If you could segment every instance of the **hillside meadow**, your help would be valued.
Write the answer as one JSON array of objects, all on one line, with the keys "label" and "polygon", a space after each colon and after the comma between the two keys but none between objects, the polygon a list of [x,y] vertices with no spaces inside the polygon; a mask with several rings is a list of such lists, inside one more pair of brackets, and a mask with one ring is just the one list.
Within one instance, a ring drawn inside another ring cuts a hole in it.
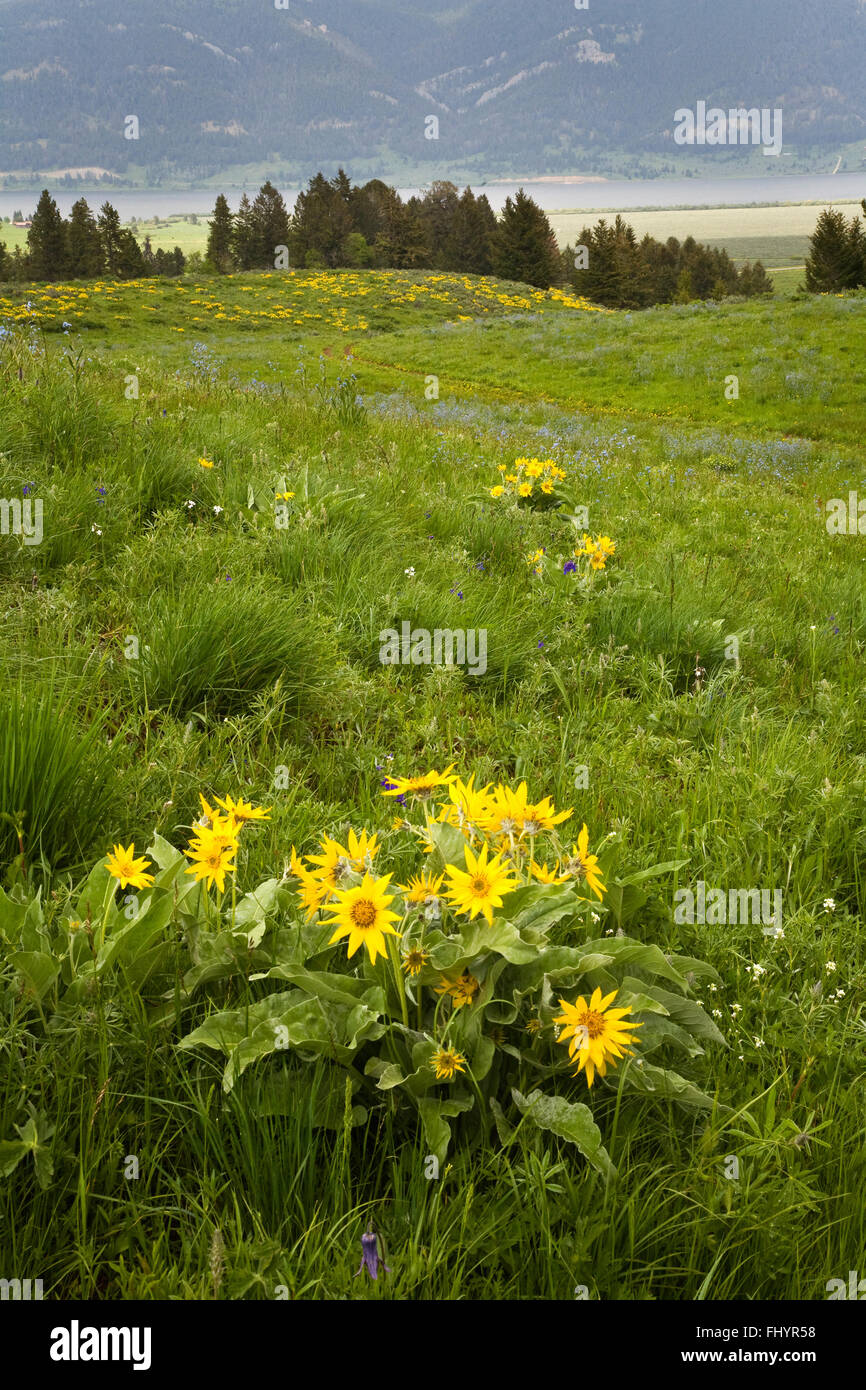
[{"label": "hillside meadow", "polygon": [[[0,289],[0,498],[41,504],[41,535],[4,523],[1,545],[0,1015],[0,1251],[3,1267],[44,1279],[47,1298],[826,1299],[828,1281],[862,1265],[864,1152],[864,538],[827,531],[827,501],[866,491],[862,459],[865,296],[696,304],[627,314],[492,279],[398,272],[301,273]],[[409,631],[485,633],[484,662],[383,661],[384,635]],[[773,917],[682,911],[712,891],[769,894]],[[334,917],[362,899],[382,928],[380,953],[335,937]],[[221,883],[186,871],[222,828],[236,848]],[[603,1055],[594,1050],[613,997],[638,1031]],[[494,860],[502,892],[489,917],[467,906]],[[356,1278],[364,1233],[377,1235],[389,1273]],[[591,1025],[590,1039],[569,1063],[568,1031]]]}]

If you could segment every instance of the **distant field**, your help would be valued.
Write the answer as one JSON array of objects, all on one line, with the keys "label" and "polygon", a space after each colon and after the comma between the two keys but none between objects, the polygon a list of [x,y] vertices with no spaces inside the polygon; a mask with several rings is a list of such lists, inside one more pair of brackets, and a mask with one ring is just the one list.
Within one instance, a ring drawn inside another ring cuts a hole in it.
[{"label": "distant field", "polygon": [[[696,240],[725,248],[735,260],[761,259],[766,266],[791,264],[805,259],[808,252],[808,242],[824,205],[810,204],[795,204],[769,207],[746,207],[636,211],[621,214],[640,238],[647,233],[661,241],[673,236],[681,240],[692,235]],[[548,214],[561,245],[576,244],[583,226],[595,224],[602,215],[612,222],[617,214],[570,210]],[[849,216],[859,213],[859,204],[840,204]]]},{"label": "distant field", "polygon": [[[134,228],[139,241],[142,245],[146,236],[150,237],[154,251],[160,248],[172,251],[178,244],[187,256],[195,251],[205,252],[208,234],[208,219],[199,217],[196,224],[187,218],[178,217],[137,223]],[[10,249],[20,246],[25,249],[27,242],[27,229],[13,227],[3,223],[0,227],[0,240]],[[96,213],[102,202],[99,198],[89,199],[91,208]],[[28,202],[27,211],[33,211]]]}]

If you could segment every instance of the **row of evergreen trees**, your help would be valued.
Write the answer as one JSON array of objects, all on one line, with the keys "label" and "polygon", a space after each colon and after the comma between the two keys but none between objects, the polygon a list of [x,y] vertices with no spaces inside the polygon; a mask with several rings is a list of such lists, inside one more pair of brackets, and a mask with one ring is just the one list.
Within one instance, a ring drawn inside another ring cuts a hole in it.
[{"label": "row of evergreen trees", "polygon": [[179,275],[185,267],[185,259],[180,249],[153,252],[148,237],[142,247],[131,230],[122,226],[118,211],[107,201],[95,217],[84,198],[75,202],[68,220],[64,219],[54,199],[46,189],[41,195],[28,232],[28,248],[26,253],[19,247],[10,255],[0,241],[0,281],[9,280],[18,282],[108,278],[127,279],[157,274]]},{"label": "row of evergreen trees", "polygon": [[[806,263],[806,289],[814,293],[836,293],[849,289],[866,286],[866,232],[860,219],[856,216],[848,220],[841,211],[826,208],[819,216],[815,232],[810,240],[810,253]],[[866,199],[860,205],[866,218]]]},{"label": "row of evergreen trees", "polygon": [[[550,222],[540,207],[521,188],[497,218],[486,196],[441,180],[405,203],[395,189],[378,180],[355,186],[342,169],[332,181],[319,172],[299,196],[291,216],[279,191],[267,181],[252,201],[245,194],[235,215],[220,194],[210,221],[206,257],[194,256],[189,265],[220,274],[254,269],[368,267],[492,274],[542,288],[565,285],[591,300],[610,307],[638,309],[653,304],[768,293],[773,285],[760,261],[737,268],[724,250],[674,238],[661,242],[647,235],[641,241],[621,216],[583,228],[577,245],[560,252]],[[28,233],[28,249],[9,254],[0,241],[0,281],[118,278],[182,274],[187,263],[180,249],[152,251],[148,237],[142,246],[108,201],[95,217],[84,198],[77,201],[66,221],[47,190],[42,193]],[[860,220],[829,209],[820,214],[806,265],[806,288],[814,292],[834,292],[866,285],[866,230]]]},{"label": "row of evergreen trees", "polygon": [[496,275],[545,288],[564,281],[554,233],[544,213],[523,190],[507,200],[499,220],[486,197],[466,188],[461,196],[455,184],[438,180],[422,196],[403,201],[395,189],[378,180],[355,186],[342,169],[332,181],[319,172],[299,196],[291,217],[278,191],[267,182],[252,203],[244,194],[237,214],[232,215],[225,197],[218,197],[210,227],[206,261],[219,272],[278,267],[281,247],[289,264],[309,268],[378,268],[425,269]]},{"label": "row of evergreen trees", "polygon": [[613,224],[601,219],[593,228],[583,227],[576,247],[566,247],[563,256],[570,285],[580,294],[597,303],[616,308],[637,309],[658,303],[683,303],[731,295],[750,296],[772,292],[772,283],[760,260],[737,269],[726,251],[698,243],[691,236],[681,243],[673,236],[663,243],[648,235],[639,241],[632,227],[618,214]]},{"label": "row of evergreen trees", "polygon": [[522,189],[507,201],[498,220],[486,196],[441,180],[423,194],[404,203],[395,189],[378,180],[355,186],[342,169],[332,181],[319,172],[299,196],[291,218],[277,190],[267,183],[252,204],[245,196],[234,217],[224,197],[217,199],[208,242],[207,263],[220,272],[276,266],[277,248],[284,248],[290,264],[308,268],[383,267],[489,274],[543,288],[569,286],[593,301],[614,307],[639,308],[654,303],[771,292],[773,286],[760,261],[737,270],[727,253],[688,239],[681,245],[674,237],[663,244],[646,235],[639,244],[633,230],[618,216],[611,226],[604,221],[581,232],[580,247],[559,251],[551,224],[541,208]]}]

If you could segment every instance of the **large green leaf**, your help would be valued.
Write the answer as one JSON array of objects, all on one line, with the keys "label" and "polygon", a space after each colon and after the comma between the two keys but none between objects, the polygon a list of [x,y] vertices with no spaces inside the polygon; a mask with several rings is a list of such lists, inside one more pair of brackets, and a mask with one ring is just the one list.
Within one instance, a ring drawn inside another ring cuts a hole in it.
[{"label": "large green leaf", "polygon": [[573,885],[566,886],[548,885],[531,885],[519,889],[505,898],[502,911],[526,939],[542,942],[547,928],[565,918],[587,913],[589,904],[578,896]]},{"label": "large green leaf", "polygon": [[449,1095],[447,1099],[436,1096],[423,1096],[418,1098],[417,1102],[425,1138],[430,1153],[436,1156],[440,1164],[444,1163],[450,1142],[451,1132],[447,1119],[472,1109],[474,1102],[474,1097],[470,1095]]},{"label": "large green leaf", "polygon": [[631,965],[666,979],[686,989],[686,982],[684,978],[658,946],[641,942],[629,937],[612,937],[593,940],[586,943],[584,949],[588,956],[596,954],[609,956],[616,965]]},{"label": "large green leaf", "polygon": [[491,926],[481,915],[462,927],[459,938],[462,943],[462,955],[457,959],[469,961],[486,952],[498,954],[513,964],[527,963],[538,956],[538,947],[524,941],[516,927],[504,918],[495,916]]},{"label": "large green leaf", "polygon": [[60,972],[61,963],[50,954],[43,951],[23,951],[13,953],[10,957],[10,961],[14,968],[20,972],[37,1000],[41,1001],[53,984]]},{"label": "large green leaf", "polygon": [[41,900],[41,888],[32,896],[22,901],[8,894],[0,887],[0,937],[10,945],[25,951],[36,952],[50,948],[50,939],[44,924],[44,917]]},{"label": "large green leaf", "polygon": [[49,1142],[56,1128],[41,1111],[37,1110],[32,1103],[28,1102],[29,1117],[23,1126],[14,1126],[20,1139],[0,1142],[0,1176],[9,1176],[28,1154],[32,1154],[38,1183],[43,1190],[49,1187],[53,1173],[53,1162]]},{"label": "large green leaf", "polygon": [[172,892],[161,892],[157,894],[152,893],[142,901],[135,916],[130,921],[122,917],[123,925],[113,931],[97,954],[96,969],[100,974],[113,964],[131,962],[165,932],[175,907],[175,898]]},{"label": "large green leaf", "polygon": [[[695,1000],[668,991],[657,985],[641,983],[640,988],[648,995],[662,1004],[671,1018],[693,1035],[724,1046],[728,1045],[725,1038],[711,1018]],[[624,980],[624,985],[631,983]]]},{"label": "large green leaf", "polygon": [[75,915],[83,924],[89,920],[95,929],[100,926],[108,899],[109,883],[113,884],[116,891],[117,881],[109,874],[105,859],[101,859],[95,864],[80,890],[76,907]]},{"label": "large green leaf", "polygon": [[230,1090],[239,1075],[255,1060],[293,1047],[303,1056],[323,1056],[344,1064],[351,1062],[362,1042],[376,1040],[385,1030],[385,1026],[364,1003],[350,1000],[340,1004],[310,996],[301,990],[292,990],[267,997],[248,1008],[213,1015],[177,1045],[186,1049],[202,1045],[217,1048],[229,1057],[223,1080],[224,1090]]},{"label": "large green leaf", "polygon": [[623,1069],[620,1083],[624,1089],[658,1099],[674,1100],[684,1105],[704,1109],[713,1109],[717,1103],[693,1084],[675,1072],[633,1058]]},{"label": "large green leaf", "polygon": [[432,857],[431,867],[443,868],[450,864],[465,871],[466,866],[465,853],[466,841],[461,831],[456,827],[447,823],[433,822],[429,827],[431,838],[435,847]]},{"label": "large green leaf", "polygon": [[152,842],[146,852],[148,857],[156,863],[158,871],[154,878],[154,887],[164,887],[174,881],[180,871],[186,867],[188,863],[184,855],[161,836],[155,832]]},{"label": "large green leaf", "polygon": [[377,983],[371,983],[368,979],[324,971],[311,971],[301,966],[279,965],[267,972],[271,978],[284,979],[300,987],[308,994],[337,1003],[350,1003],[362,1001],[372,1010],[382,1013],[385,1007],[384,989]]},{"label": "large green leaf", "polygon": [[572,1103],[559,1096],[548,1096],[536,1089],[526,1098],[517,1089],[512,1089],[512,1096],[517,1107],[540,1128],[553,1133],[575,1145],[591,1165],[608,1178],[616,1176],[616,1170],[601,1142],[601,1133],[593,1118],[590,1109],[582,1103]]},{"label": "large green leaf", "polygon": [[[254,890],[246,894],[236,903],[233,921],[235,929],[264,923],[266,916],[276,910],[280,883],[278,879],[269,879],[262,883]],[[227,912],[227,917],[231,918],[231,913]]]}]

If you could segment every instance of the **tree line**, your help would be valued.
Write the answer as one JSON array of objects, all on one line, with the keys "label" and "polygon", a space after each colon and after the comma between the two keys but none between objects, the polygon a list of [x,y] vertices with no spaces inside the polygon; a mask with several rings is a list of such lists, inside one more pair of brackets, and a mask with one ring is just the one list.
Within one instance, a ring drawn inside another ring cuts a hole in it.
[{"label": "tree line", "polygon": [[69,219],[64,219],[55,201],[45,189],[41,195],[27,234],[27,252],[18,247],[11,254],[0,241],[0,281],[37,282],[105,278],[122,280],[162,274],[181,274],[187,263],[179,247],[170,252],[159,249],[154,253],[147,237],[143,248],[130,228],[122,227],[118,211],[107,201],[95,217],[85,199],[79,199],[72,207]]},{"label": "tree line", "polygon": [[639,241],[632,228],[619,214],[611,224],[602,218],[594,227],[583,227],[576,247],[566,247],[563,253],[572,289],[587,298],[611,308],[638,309],[661,303],[686,303],[695,300],[720,299],[730,295],[750,297],[772,292],[773,284],[761,262],[746,263],[738,270],[725,250],[697,243],[691,236],[681,243],[675,236],[661,242],[647,234]]},{"label": "tree line", "polygon": [[[316,173],[290,213],[280,192],[268,180],[252,200],[245,193],[235,214],[220,194],[210,220],[206,253],[186,258],[180,248],[152,251],[149,236],[141,243],[108,201],[95,216],[82,197],[65,220],[47,189],[42,193],[27,236],[27,249],[9,253],[0,241],[0,281],[40,281],[180,275],[185,269],[216,274],[268,269],[394,268],[492,275],[541,288],[564,287],[607,307],[637,309],[654,304],[769,293],[773,285],[760,260],[737,268],[726,251],[687,239],[639,237],[621,216],[582,228],[577,244],[560,251],[548,216],[522,188],[507,200],[498,218],[486,196],[443,180],[404,201],[396,189],[377,179],[355,186],[341,168],[333,180]],[[813,292],[835,292],[866,285],[866,229],[861,221],[828,208],[819,217],[806,264],[806,288]]]},{"label": "tree line", "polygon": [[522,188],[506,202],[498,220],[486,196],[441,180],[404,202],[396,190],[378,179],[355,186],[342,169],[331,181],[319,172],[299,196],[291,218],[278,192],[267,183],[253,204],[245,197],[234,216],[223,196],[217,200],[208,240],[207,262],[219,272],[275,267],[275,248],[284,247],[291,264],[311,268],[399,268],[493,275],[543,288],[565,287],[605,306],[639,308],[655,303],[772,292],[772,283],[760,262],[737,269],[725,251],[672,237],[663,244],[646,235],[641,242],[619,215],[611,226],[604,221],[581,232],[581,245],[560,251],[548,216]]}]

